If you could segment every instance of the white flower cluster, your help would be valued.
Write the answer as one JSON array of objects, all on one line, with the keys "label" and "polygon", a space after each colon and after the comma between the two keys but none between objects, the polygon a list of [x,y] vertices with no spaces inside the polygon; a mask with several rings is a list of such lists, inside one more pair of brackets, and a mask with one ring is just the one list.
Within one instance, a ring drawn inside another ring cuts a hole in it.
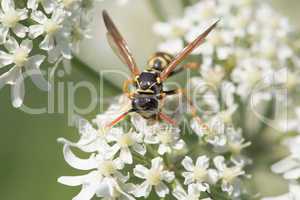
[{"label": "white flower cluster", "polygon": [[[48,90],[50,86],[43,76],[46,74],[41,72],[40,67],[44,64],[54,68],[65,59],[71,59],[72,51],[81,39],[88,37],[88,27],[93,0],[15,0],[2,0],[0,12],[0,43],[1,47],[0,56],[0,68],[2,73],[0,76],[0,89],[6,84],[12,85],[12,102],[15,107],[21,107],[25,93],[24,84],[24,79],[29,76],[38,87],[43,90]],[[24,73],[26,70],[26,76]]]},{"label": "white flower cluster", "polygon": [[274,173],[282,174],[284,179],[289,180],[290,186],[289,193],[278,197],[273,197],[263,199],[266,200],[289,200],[300,199],[300,181],[299,183],[300,177],[300,125],[299,127],[300,121],[300,107],[297,107],[295,117],[291,119],[282,121],[282,124],[286,124],[283,127],[283,132],[284,130],[286,135],[289,132],[293,132],[296,136],[289,137],[284,140],[283,143],[289,150],[290,154],[285,158],[278,162],[274,164],[271,168]]},{"label": "white flower cluster", "polygon": [[[300,59],[296,52],[300,49],[296,33],[289,23],[287,19],[279,14],[267,3],[255,0],[202,0],[192,6],[186,7],[183,17],[165,22],[159,22],[154,25],[154,32],[163,38],[163,42],[159,45],[158,49],[173,54],[179,53],[187,43],[192,41],[208,26],[217,19],[221,19],[217,29],[208,36],[207,41],[194,51],[191,57],[201,63],[200,75],[190,79],[189,84],[192,96],[202,114],[202,121],[195,117],[191,123],[191,127],[204,142],[214,146],[214,151],[222,153],[228,151],[232,153],[233,159],[249,163],[247,158],[233,155],[251,144],[243,139],[241,129],[230,126],[232,122],[232,116],[237,109],[246,108],[248,102],[255,103],[252,105],[260,105],[262,110],[267,110],[265,107],[266,103],[271,104],[272,95],[276,94],[281,103],[287,103],[289,112],[293,111],[297,103],[299,91],[299,73]],[[285,178],[290,180],[290,193],[277,199],[300,199],[298,183],[300,177],[299,162],[300,158],[299,135],[284,141],[292,154],[272,167],[274,172],[283,174]],[[278,124],[286,131],[300,133],[299,122],[300,111],[297,109],[297,119],[284,120]],[[241,114],[237,124],[241,126],[248,120],[244,115],[247,110],[239,110]],[[277,94],[276,88],[286,89],[285,95]],[[252,128],[252,133],[261,129]],[[246,132],[247,128],[244,124],[243,131]]]},{"label": "white flower cluster", "polygon": [[295,52],[296,44],[291,41],[294,32],[289,24],[287,19],[278,14],[268,3],[254,0],[243,0],[239,1],[229,0],[203,0],[198,3],[185,9],[183,17],[166,22],[160,22],[154,25],[154,32],[165,40],[159,46],[159,50],[175,54],[182,50],[185,44],[190,42],[202,32],[208,26],[217,19],[221,19],[217,29],[209,35],[206,42],[193,52],[194,56],[202,63],[200,72],[203,77],[211,86],[218,86],[223,77],[231,80],[236,86],[236,93],[245,101],[249,100],[250,94],[254,103],[258,103],[262,100],[267,100],[271,99],[271,91],[270,87],[273,85],[282,85],[286,87],[290,90],[294,90],[299,82],[297,66],[299,66],[299,57],[297,57]]},{"label": "white flower cluster", "polygon": [[[128,107],[129,100],[123,95],[116,104],[112,104],[106,112],[97,116],[91,125],[87,120],[79,119],[79,125],[80,139],[76,144],[60,137],[59,141],[64,144],[64,158],[69,165],[76,169],[90,171],[87,175],[71,177],[59,177],[58,182],[70,186],[82,186],[81,192],[73,200],[87,200],[95,196],[105,199],[145,199],[152,197],[160,198],[169,197],[180,200],[203,199],[213,199],[215,194],[227,196],[233,199],[238,198],[242,192],[240,183],[246,176],[244,169],[246,159],[241,156],[241,149],[247,146],[241,138],[239,133],[233,129],[226,129],[223,133],[217,132],[211,128],[208,133],[209,124],[205,125],[207,129],[203,130],[199,127],[193,127],[199,138],[199,142],[189,141],[178,127],[171,126],[161,122],[150,124],[138,114],[131,114],[129,127],[124,125],[109,128],[105,127],[114,117],[119,115],[124,107]],[[77,148],[86,153],[91,153],[88,159],[81,159],[72,152],[71,148]],[[216,148],[205,155],[204,150],[209,145]],[[225,158],[224,154],[231,155]]]}]

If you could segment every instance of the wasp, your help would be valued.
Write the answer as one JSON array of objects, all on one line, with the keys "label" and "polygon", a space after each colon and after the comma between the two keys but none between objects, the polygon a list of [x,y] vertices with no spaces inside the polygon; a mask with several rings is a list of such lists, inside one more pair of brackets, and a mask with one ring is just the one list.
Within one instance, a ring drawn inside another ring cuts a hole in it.
[{"label": "wasp", "polygon": [[[157,52],[149,59],[145,70],[141,72],[137,65],[127,44],[112,20],[108,13],[104,10],[102,14],[103,16],[104,23],[107,29],[107,38],[110,45],[120,59],[129,69],[131,73],[132,79],[125,81],[123,85],[124,94],[125,92],[131,100],[131,109],[121,115],[111,122],[107,127],[112,127],[120,121],[130,113],[135,112],[139,114],[145,119],[154,120],[160,119],[175,126],[176,122],[168,116],[162,112],[163,99],[167,96],[178,94],[178,90],[164,91],[163,82],[167,80],[171,76],[185,69],[182,66],[177,69],[177,67],[192,51],[203,43],[208,35],[216,26],[218,22],[217,21],[209,27],[192,42],[185,47],[178,55],[174,56],[164,52]],[[128,89],[130,83],[135,87],[135,92],[130,93]]]}]

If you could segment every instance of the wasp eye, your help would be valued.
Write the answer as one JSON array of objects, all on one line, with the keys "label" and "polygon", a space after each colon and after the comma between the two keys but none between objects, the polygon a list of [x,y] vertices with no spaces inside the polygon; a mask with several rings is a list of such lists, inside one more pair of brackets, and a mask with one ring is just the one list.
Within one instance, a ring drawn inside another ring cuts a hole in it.
[{"label": "wasp eye", "polygon": [[158,70],[161,70],[162,68],[162,61],[160,59],[156,59],[154,62],[153,67]]}]

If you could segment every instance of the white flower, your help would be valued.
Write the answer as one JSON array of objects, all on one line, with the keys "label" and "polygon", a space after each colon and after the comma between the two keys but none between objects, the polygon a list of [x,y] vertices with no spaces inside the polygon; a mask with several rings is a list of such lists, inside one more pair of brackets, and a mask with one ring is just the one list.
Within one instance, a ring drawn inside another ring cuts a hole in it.
[{"label": "white flower", "polygon": [[172,154],[172,150],[181,150],[185,147],[185,143],[180,137],[180,130],[181,129],[170,126],[163,124],[158,124],[160,125],[156,126],[153,132],[148,132],[145,134],[145,138],[144,140],[146,144],[159,144],[158,151],[159,155],[163,155],[166,153],[170,154],[171,152]]},{"label": "white flower", "polygon": [[166,52],[170,54],[174,54],[173,55],[177,54],[182,51],[182,50],[184,47],[184,41],[182,39],[178,39],[179,38],[175,39],[170,39],[160,44],[158,48],[159,51]]},{"label": "white flower", "polygon": [[64,10],[60,9],[55,9],[49,19],[43,12],[39,11],[33,11],[32,16],[31,14],[31,19],[38,23],[39,24],[31,25],[29,28],[29,33],[30,37],[34,39],[43,34],[45,35],[45,36],[43,40],[40,44],[40,48],[44,50],[51,50],[55,47],[55,43],[57,42],[57,37],[61,36],[63,33],[63,23],[65,15],[66,14]]},{"label": "white flower", "polygon": [[225,162],[225,158],[222,156],[218,156],[214,158],[214,164],[216,167],[218,171],[219,177],[221,179],[222,183],[222,189],[224,192],[228,192],[231,195],[236,193],[240,193],[240,191],[235,191],[239,189],[236,186],[236,184],[238,180],[238,177],[245,175],[245,171],[243,171],[243,165],[242,165],[239,163],[235,163],[233,166],[229,167],[227,166]]},{"label": "white flower", "polygon": [[172,20],[168,22],[159,22],[154,25],[154,32],[159,35],[166,38],[180,38],[184,36],[186,32],[189,28],[191,26],[191,22],[188,20],[184,18],[183,19],[173,20]]},{"label": "white flower", "polygon": [[213,118],[208,121],[208,123],[204,123],[197,118],[193,118],[191,122],[191,127],[199,137],[200,138],[202,138],[207,142],[212,145],[217,146],[224,146],[226,143],[226,136],[225,134],[226,128],[223,123],[222,121],[218,120],[218,118]]},{"label": "white flower", "polygon": [[262,200],[298,200],[300,197],[300,186],[296,184],[290,184],[289,187],[289,193],[279,196],[275,197],[270,197],[262,198]]},{"label": "white flower", "polygon": [[273,172],[283,174],[283,176],[285,179],[292,180],[296,180],[300,178],[300,136],[296,136],[285,141],[284,144],[289,148],[290,154],[289,156],[282,160],[272,166],[272,170]]},{"label": "white flower", "polygon": [[[238,84],[237,89],[237,94],[239,94],[243,99],[247,99],[249,96],[254,94],[257,95],[257,93],[263,95],[264,91],[261,91],[261,88],[267,88],[272,83],[271,81],[273,77],[273,71],[270,67],[268,61],[264,60],[260,60],[256,58],[253,58],[249,59],[244,59],[241,63],[239,68],[236,68],[232,74],[232,80]],[[266,91],[268,95],[270,91]]]},{"label": "white flower", "polygon": [[211,200],[210,198],[200,198],[201,194],[200,196],[201,191],[204,191],[198,186],[200,185],[194,184],[190,184],[188,187],[188,191],[186,192],[180,185],[176,185],[176,186],[172,194],[178,200]]},{"label": "white flower", "polygon": [[185,178],[184,184],[186,185],[190,185],[191,183],[195,183],[201,186],[203,192],[204,191],[209,191],[209,184],[214,184],[218,181],[218,176],[217,171],[213,169],[209,169],[209,158],[206,156],[202,156],[198,157],[195,165],[194,166],[193,161],[190,157],[186,156],[182,162],[183,167],[188,171],[182,173],[182,174]]},{"label": "white flower", "polygon": [[150,123],[145,119],[138,114],[133,114],[131,117],[131,122],[136,131],[144,135],[145,137],[145,141],[149,143],[153,143],[151,141],[154,143],[158,143],[158,141],[156,137],[155,138],[156,133],[160,131],[162,127],[160,123],[158,122],[153,123],[155,124]]},{"label": "white flower", "polygon": [[224,68],[218,65],[214,67],[212,67],[212,59],[205,59],[201,68],[201,70],[200,72],[203,78],[203,79],[206,83],[206,84],[212,88],[217,88],[222,82],[225,75],[225,73]]},{"label": "white flower", "polygon": [[28,0],[27,3],[27,7],[30,9],[34,10],[34,11],[38,9],[39,5],[42,5],[43,8],[47,14],[48,14],[52,13],[56,6],[57,6],[55,1],[53,0]]},{"label": "white flower", "polygon": [[138,197],[143,197],[147,198],[149,195],[152,189],[152,187],[155,187],[156,194],[160,197],[165,197],[168,193],[169,195],[169,189],[164,182],[164,181],[170,183],[174,178],[175,177],[174,172],[171,172],[163,169],[166,167],[164,166],[163,159],[159,157],[156,158],[154,158],[151,162],[152,165],[150,169],[148,169],[145,167],[141,165],[137,165],[134,169],[134,175],[137,177],[146,180],[139,186],[138,186],[135,192],[135,196]]},{"label": "white flower", "polygon": [[[257,1],[244,1],[204,0],[185,8],[183,17],[165,23],[157,23],[154,27],[156,33],[163,37],[163,41],[159,45],[158,49],[173,53],[177,53],[183,44],[190,42],[198,36],[211,22],[217,18],[222,19],[219,24],[217,30],[209,34],[205,43],[204,43],[192,53],[196,55],[200,55],[198,59],[202,61],[201,74],[207,82],[218,86],[223,81],[222,78],[232,80],[237,86],[237,94],[242,97],[242,101],[247,101],[249,94],[263,85],[265,91],[257,91],[253,98],[254,103],[257,104],[264,100],[270,100],[272,92],[268,87],[272,82],[269,81],[274,76],[275,69],[279,69],[287,66],[296,67],[297,56],[290,44],[294,43],[288,38],[295,32],[286,18],[277,13],[271,6],[265,3]],[[185,26],[181,26],[183,31],[179,31],[179,37],[174,34],[173,28],[181,20]],[[294,87],[297,82],[295,76],[291,78],[287,85]],[[224,71],[222,76],[220,69]],[[215,69],[217,65],[222,66]]]},{"label": "white flower", "polygon": [[11,36],[6,42],[4,46],[8,51],[8,53],[4,51],[0,51],[0,68],[7,66],[12,64],[13,65],[10,70],[0,76],[0,89],[5,85],[3,84],[8,84],[12,86],[12,99],[14,107],[19,107],[22,105],[25,93],[24,88],[24,82],[23,71],[25,70],[27,71],[27,75],[31,77],[32,81],[41,89],[47,91],[50,87],[48,83],[44,78],[39,68],[46,56],[38,55],[31,56],[30,54],[32,50],[32,41],[27,39],[22,41],[20,44]]},{"label": "white flower", "polygon": [[[19,39],[29,36],[32,42],[30,49],[38,49],[40,46],[40,54],[47,55],[47,57],[36,55],[35,60],[30,58],[29,52],[19,52],[18,61],[17,65],[19,66],[25,62],[22,57],[29,57],[25,67],[30,65],[34,68],[38,68],[44,60],[48,60],[47,66],[53,67],[50,73],[51,79],[55,75],[55,71],[60,63],[67,63],[64,59],[71,59],[72,53],[79,41],[80,41],[88,36],[87,32],[91,19],[87,20],[92,8],[92,3],[96,0],[75,0],[78,9],[67,10],[69,3],[73,5],[72,0],[64,0],[60,1],[54,0],[32,0],[24,1],[28,8],[18,8],[19,2],[15,5],[15,0],[2,0],[0,12],[0,39],[1,49],[7,48],[11,40],[22,41]],[[12,68],[11,70],[1,75],[2,79],[0,85],[1,89],[5,83],[11,84],[15,87],[13,97],[13,103],[16,107],[20,107],[22,103],[22,99],[24,95],[24,87],[21,83],[20,69]],[[40,70],[33,69],[27,74],[41,83],[37,84],[41,90],[47,90],[49,87],[48,83],[45,85],[45,80],[41,80]],[[11,64],[6,54],[2,54],[0,60],[1,66]],[[20,80],[18,84],[13,84],[17,78]],[[32,61],[31,65],[27,63]],[[44,81],[44,85],[40,84]],[[26,41],[29,39],[23,39]],[[19,97],[14,96],[19,95]]]},{"label": "white flower", "polygon": [[195,4],[196,5],[187,8],[186,10],[186,14],[187,18],[194,22],[202,22],[208,19],[215,18],[217,15],[217,13],[219,6],[216,1],[202,1]]},{"label": "white flower", "polygon": [[87,200],[91,199],[95,195],[99,197],[111,198],[116,197],[125,197],[119,199],[135,199],[123,190],[122,185],[128,180],[129,176],[124,176],[119,170],[123,169],[124,165],[117,159],[110,158],[106,158],[102,155],[92,155],[87,159],[81,159],[74,155],[70,148],[69,144],[64,144],[64,157],[67,163],[71,166],[76,169],[83,170],[93,170],[86,175],[80,176],[66,176],[58,178],[58,182],[70,186],[75,186],[82,185],[81,192],[77,196],[72,199],[77,200]]},{"label": "white flower", "polygon": [[138,133],[134,132],[132,130],[127,133],[122,132],[124,131],[119,131],[117,132],[115,131],[108,134],[108,141],[110,142],[114,142],[116,143],[112,146],[113,152],[120,152],[120,158],[124,163],[128,164],[132,164],[133,162],[133,157],[131,151],[131,149],[136,152],[143,156],[146,152],[146,148],[144,144],[142,144],[143,142],[143,135]]},{"label": "white flower", "polygon": [[183,19],[173,20],[172,20],[168,22],[159,22],[155,24],[153,29],[156,34],[161,36],[167,39],[168,40],[159,45],[159,51],[167,52],[171,54],[176,54],[180,52],[184,47],[184,43],[183,38],[185,34],[191,25],[190,21],[184,18]]},{"label": "white flower", "polygon": [[251,144],[251,142],[246,142],[242,135],[241,129],[236,130],[232,128],[227,131],[227,142],[226,146],[230,152],[234,155],[240,155],[242,150],[245,148],[250,146]]},{"label": "white flower", "polygon": [[76,4],[77,4],[82,0],[58,0],[58,1],[63,8],[67,10],[69,9],[73,9],[74,8]]},{"label": "white flower", "polygon": [[63,138],[59,138],[58,141],[64,144],[66,144],[70,146],[78,148],[83,151],[88,153],[97,152],[101,154],[105,154],[109,156],[111,156],[117,152],[115,152],[111,151],[111,146],[108,145],[107,140],[107,136],[113,133],[123,133],[123,132],[122,128],[118,128],[106,129],[103,127],[99,127],[99,129],[94,128],[87,120],[80,118],[79,118],[77,122],[78,130],[79,128],[80,139],[75,143],[70,141]]},{"label": "white flower", "polygon": [[26,8],[22,9],[16,9],[15,6],[14,0],[2,0],[1,3],[2,10],[0,10],[0,42],[2,45],[6,41],[10,28],[18,37],[23,38],[26,36],[26,32],[28,31],[28,28],[19,22],[24,20],[27,19],[27,10]]}]

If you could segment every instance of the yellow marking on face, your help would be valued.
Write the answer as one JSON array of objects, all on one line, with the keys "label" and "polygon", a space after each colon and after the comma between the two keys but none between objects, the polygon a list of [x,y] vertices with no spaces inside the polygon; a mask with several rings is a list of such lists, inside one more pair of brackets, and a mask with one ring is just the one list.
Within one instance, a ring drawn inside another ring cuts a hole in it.
[{"label": "yellow marking on face", "polygon": [[146,90],[138,89],[137,92],[148,93],[154,94],[154,91],[153,91],[149,89]]},{"label": "yellow marking on face", "polygon": [[156,80],[159,85],[161,82],[160,76],[159,78],[158,76]]}]

